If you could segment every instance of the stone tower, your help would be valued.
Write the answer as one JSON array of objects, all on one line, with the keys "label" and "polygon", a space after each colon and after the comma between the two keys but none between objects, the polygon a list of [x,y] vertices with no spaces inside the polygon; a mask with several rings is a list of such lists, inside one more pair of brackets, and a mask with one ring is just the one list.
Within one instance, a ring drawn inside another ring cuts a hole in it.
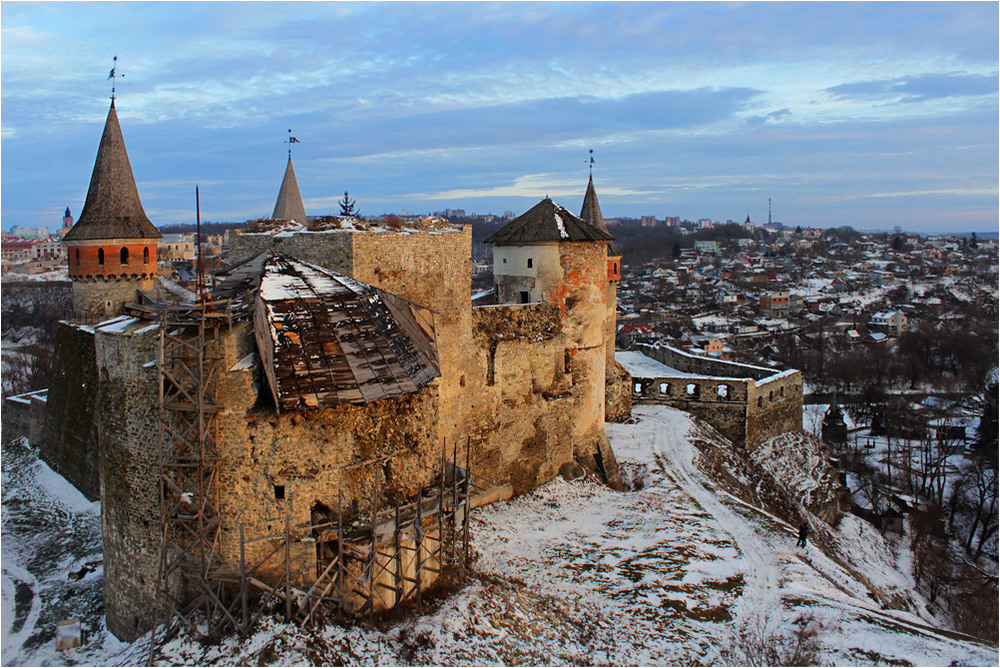
[{"label": "stone tower", "polygon": [[273,220],[294,220],[303,225],[307,224],[306,216],[290,154],[272,216]]},{"label": "stone tower", "polygon": [[67,251],[69,274],[73,284],[73,306],[76,317],[110,317],[121,314],[123,304],[137,300],[137,291],[154,289],[157,272],[157,242],[162,236],[147,218],[140,201],[114,104],[112,100],[98,151],[86,200],[78,221],[63,237]]},{"label": "stone tower", "polygon": [[604,430],[608,341],[604,338],[607,320],[608,245],[613,239],[610,234],[578,217],[546,198],[486,240],[494,245],[494,273],[497,301],[502,304],[542,302],[558,306],[561,331],[568,339],[564,362],[586,400],[582,402],[572,428],[572,438],[578,462],[585,458],[579,449],[608,442]]}]

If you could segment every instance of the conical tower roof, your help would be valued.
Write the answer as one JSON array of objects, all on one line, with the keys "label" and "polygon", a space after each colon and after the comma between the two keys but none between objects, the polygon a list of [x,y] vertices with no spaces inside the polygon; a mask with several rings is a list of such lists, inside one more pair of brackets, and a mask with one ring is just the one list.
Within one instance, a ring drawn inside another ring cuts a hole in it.
[{"label": "conical tower roof", "polygon": [[613,239],[610,234],[582,220],[548,198],[546,198],[484,241],[500,245],[515,245],[552,242],[581,241],[600,241]]},{"label": "conical tower roof", "polygon": [[276,220],[294,220],[304,225],[307,221],[303,203],[292,163],[291,156],[289,156],[281,186],[272,216]]},{"label": "conical tower roof", "polygon": [[[605,232],[608,232],[606,224],[601,211],[593,181],[592,175],[590,176],[581,211],[580,218],[597,228]],[[617,248],[613,241],[609,240],[607,245],[608,247],[608,257],[622,257],[621,253]]]},{"label": "conical tower roof", "polygon": [[76,223],[65,235],[64,241],[79,241],[95,239],[158,239],[163,236],[151,223],[143,210],[130,164],[113,100],[112,101],[98,151],[92,176],[84,207]]}]

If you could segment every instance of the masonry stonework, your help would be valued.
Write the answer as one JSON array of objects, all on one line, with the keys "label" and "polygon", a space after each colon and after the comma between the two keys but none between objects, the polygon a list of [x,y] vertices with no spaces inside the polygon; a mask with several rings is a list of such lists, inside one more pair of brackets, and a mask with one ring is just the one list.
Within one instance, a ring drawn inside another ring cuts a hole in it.
[{"label": "masonry stonework", "polygon": [[770,438],[783,433],[802,430],[802,378],[800,372],[793,370],[780,371],[691,355],[667,346],[639,346],[644,354],[678,371],[679,375],[631,379],[633,397],[636,402],[665,404],[687,411],[705,420],[739,447],[753,448]]}]

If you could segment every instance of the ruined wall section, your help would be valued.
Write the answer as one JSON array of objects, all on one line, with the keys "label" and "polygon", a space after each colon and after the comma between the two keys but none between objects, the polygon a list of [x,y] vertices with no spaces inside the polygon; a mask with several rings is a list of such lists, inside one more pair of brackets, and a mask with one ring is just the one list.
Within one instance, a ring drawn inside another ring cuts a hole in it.
[{"label": "ruined wall section", "polygon": [[470,371],[474,366],[474,352],[469,344],[472,337],[471,272],[471,226],[441,230],[384,230],[353,233],[353,262],[350,274],[355,279],[415,302],[433,311],[441,375],[438,380],[441,433],[451,447],[457,443],[464,450],[469,432],[470,409],[467,389]]},{"label": "ruined wall section", "polygon": [[632,379],[634,400],[646,403],[663,403],[691,413],[707,421],[738,446],[753,448],[770,438],[786,432],[802,430],[802,376],[798,370],[780,371],[691,355],[666,346],[639,346],[644,354],[685,374],[660,378]]},{"label": "ruined wall section", "polygon": [[753,382],[745,379],[684,376],[678,377],[632,378],[634,396],[637,402],[668,405],[690,413],[704,420],[710,424],[738,447],[745,447],[747,443],[747,407],[748,385]]},{"label": "ruined wall section", "polygon": [[40,437],[37,443],[42,459],[92,501],[100,498],[100,492],[96,414],[98,394],[98,372],[93,329],[60,322],[56,327],[53,366]]},{"label": "ruined wall section", "polygon": [[757,381],[748,384],[747,443],[749,447],[753,447],[773,437],[786,432],[802,431],[802,411],[803,407],[802,384],[802,374],[796,370],[788,370],[761,381]]},{"label": "ruined wall section", "polygon": [[473,471],[499,483],[511,482],[514,494],[527,492],[555,477],[561,466],[574,459],[573,429],[577,414],[586,398],[583,377],[587,372],[573,353],[575,343],[562,333],[558,306],[550,304],[483,306],[473,310],[476,358],[475,373],[467,375],[466,385],[469,390],[465,400],[471,407],[473,443]]},{"label": "ruined wall section", "polygon": [[110,332],[97,331],[94,336],[95,359],[99,374],[95,420],[98,435],[104,570],[105,608],[109,630],[122,640],[134,639],[150,628],[155,611],[161,543],[157,428],[158,398],[158,371],[154,362],[157,358],[159,330],[153,326],[142,333]]},{"label": "ruined wall section", "polygon": [[[313,508],[321,506],[336,512],[339,490],[342,495],[345,512],[368,514],[367,504],[378,485],[380,504],[414,497],[420,485],[432,485],[441,466],[437,385],[433,382],[417,393],[366,404],[276,413],[265,389],[261,396],[261,365],[240,363],[254,350],[252,325],[240,322],[223,339],[222,372],[216,396],[223,409],[218,416],[220,463],[219,507],[223,519],[220,536],[221,556],[227,566],[238,568],[240,524],[248,540],[270,535],[283,535],[286,513],[293,527],[311,525]],[[293,576],[301,583],[316,579],[317,546],[306,531],[292,546]],[[247,561],[254,564],[277,544],[265,541],[247,546]],[[261,569],[262,579],[274,581],[284,572],[280,558],[274,558]]]}]

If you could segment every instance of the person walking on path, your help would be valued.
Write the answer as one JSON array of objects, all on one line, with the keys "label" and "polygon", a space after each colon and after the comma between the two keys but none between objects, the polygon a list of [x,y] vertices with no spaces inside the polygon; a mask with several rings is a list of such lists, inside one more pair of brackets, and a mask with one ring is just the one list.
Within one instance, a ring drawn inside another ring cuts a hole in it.
[{"label": "person walking on path", "polygon": [[798,540],[796,546],[798,547],[805,548],[806,546],[809,529],[808,524],[802,523],[798,530]]}]

